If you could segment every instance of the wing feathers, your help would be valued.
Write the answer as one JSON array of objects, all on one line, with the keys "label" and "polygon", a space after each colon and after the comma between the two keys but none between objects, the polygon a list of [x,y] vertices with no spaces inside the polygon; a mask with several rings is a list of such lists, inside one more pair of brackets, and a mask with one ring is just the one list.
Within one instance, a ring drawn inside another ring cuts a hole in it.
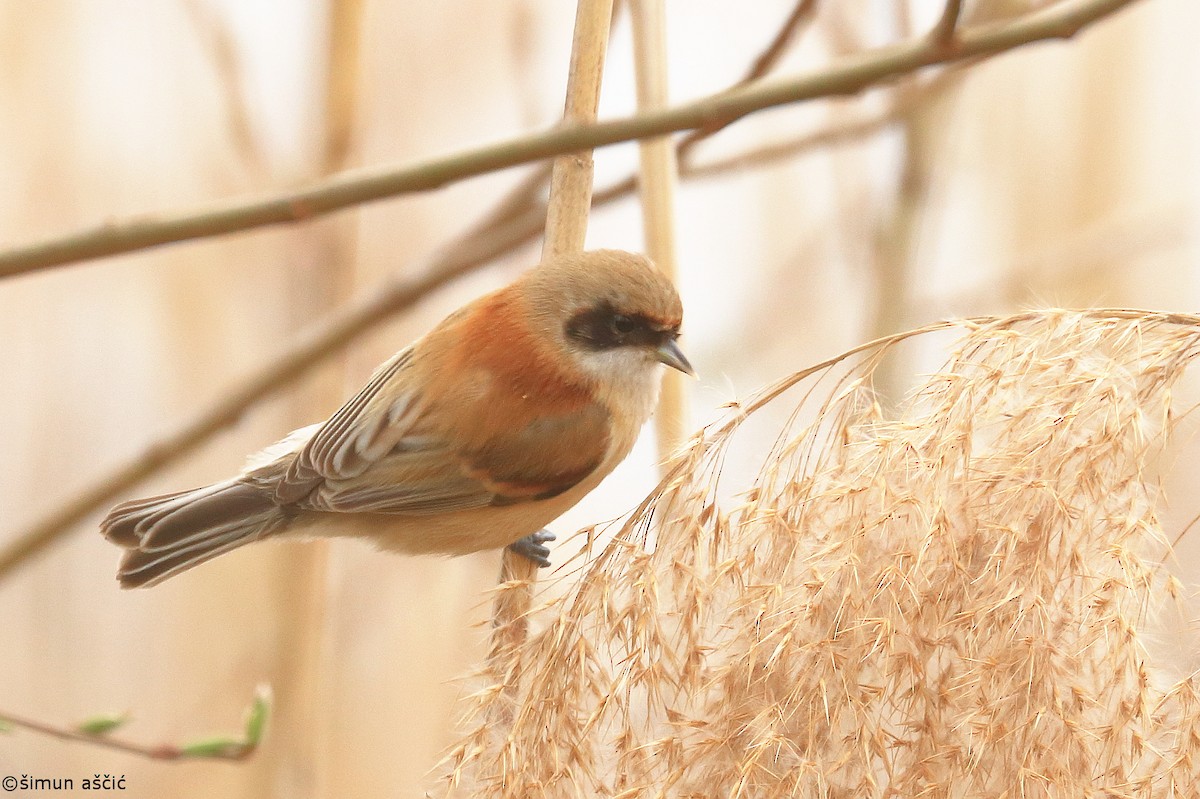
[{"label": "wing feathers", "polygon": [[401,352],[377,371],[365,387],[329,419],[318,431],[304,448],[296,460],[298,473],[315,472],[325,477],[357,476],[370,466],[371,460],[362,456],[360,451],[370,447],[374,439],[384,428],[383,420],[390,414],[372,414],[367,411],[384,386],[404,370],[411,360],[412,352],[411,348]]},{"label": "wing feathers", "polygon": [[[365,425],[363,430],[355,437],[353,450],[355,455],[362,461],[369,463],[376,462],[398,447],[410,433],[411,428],[417,417],[416,404],[410,394],[399,398],[391,404],[386,414],[380,414],[373,424]],[[338,474],[344,474],[343,470],[339,469]],[[414,449],[410,443],[409,449]]]},{"label": "wing feathers", "polygon": [[422,515],[548,498],[564,492],[596,470],[607,456],[609,416],[599,405],[589,405],[577,411],[512,429],[493,437],[474,450],[456,452],[448,448],[444,440],[425,436],[407,436],[361,476],[326,481],[303,501],[303,506],[318,510]]},{"label": "wing feathers", "polygon": [[[511,365],[476,364],[479,342],[453,357],[455,367],[429,373],[429,363],[414,359],[414,348],[404,351],[376,371],[366,386],[336,412],[276,475],[254,475],[270,485],[275,503],[322,511],[422,515],[547,498],[569,489],[600,466],[608,455],[610,415],[585,389],[559,387],[553,403],[529,403],[530,391],[512,383]],[[491,350],[506,350],[511,342],[492,341]],[[421,393],[429,389],[438,397],[436,405]]]},{"label": "wing feathers", "polygon": [[420,485],[406,485],[401,492],[390,486],[322,491],[317,494],[314,500],[330,511],[415,515],[427,515],[482,507],[492,503],[494,495],[480,487],[479,483],[468,478],[460,478],[458,484],[443,482]]}]

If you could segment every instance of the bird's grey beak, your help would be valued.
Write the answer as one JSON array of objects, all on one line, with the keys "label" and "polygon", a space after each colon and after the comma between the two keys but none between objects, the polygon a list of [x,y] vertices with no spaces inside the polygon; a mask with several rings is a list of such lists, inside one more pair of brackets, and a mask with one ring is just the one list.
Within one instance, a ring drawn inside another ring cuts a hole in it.
[{"label": "bird's grey beak", "polygon": [[655,355],[660,362],[695,378],[696,373],[674,339],[668,339],[655,350]]}]

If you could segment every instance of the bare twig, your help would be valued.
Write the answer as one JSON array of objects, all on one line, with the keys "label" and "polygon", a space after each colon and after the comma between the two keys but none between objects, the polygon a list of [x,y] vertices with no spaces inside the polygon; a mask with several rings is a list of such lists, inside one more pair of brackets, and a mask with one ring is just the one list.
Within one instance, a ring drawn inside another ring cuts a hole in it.
[{"label": "bare twig", "polygon": [[[791,13],[768,45],[753,62],[744,75],[732,88],[745,86],[767,75],[777,64],[795,38],[798,30],[812,20],[817,8],[815,0],[798,0]],[[696,129],[681,138],[678,147],[678,157],[680,161],[686,160],[696,145],[728,126],[731,121],[713,123]]]},{"label": "bare twig", "polygon": [[741,85],[751,82],[767,75],[774,67],[793,41],[799,29],[811,21],[817,9],[816,0],[798,0],[788,18],[767,47],[753,63]]},{"label": "bare twig", "polygon": [[[685,158],[681,148],[684,140],[680,139],[676,147],[680,177],[690,179],[706,179],[741,170],[753,168],[800,156],[821,148],[836,146],[861,139],[883,130],[903,117],[915,107],[941,94],[951,83],[953,78],[962,67],[956,66],[947,69],[921,85],[895,94],[887,108],[786,140],[763,145],[700,164],[695,164]],[[630,195],[638,189],[638,175],[632,174],[597,191],[593,198],[593,208],[605,205]]]},{"label": "bare twig", "polygon": [[937,23],[930,33],[930,38],[935,42],[943,46],[953,43],[957,26],[962,12],[963,0],[946,0],[942,13]]},{"label": "bare twig", "polygon": [[[948,70],[921,86],[897,94],[887,108],[788,140],[764,145],[700,164],[682,163],[680,170],[680,176],[690,179],[710,178],[741,170],[749,169],[796,157],[814,150],[860,140],[893,125],[917,106],[939,95],[951,83],[949,79],[955,72]],[[606,191],[597,194],[597,200],[607,199]],[[614,190],[621,184],[614,184]]]},{"label": "bare twig", "polygon": [[762,81],[661,111],[579,127],[558,128],[401,168],[389,167],[349,171],[303,189],[252,199],[225,200],[165,217],[119,220],[63,236],[12,248],[0,254],[0,277],[9,277],[59,265],[144,249],[172,242],[215,236],[264,226],[295,222],[400,194],[433,189],[464,178],[554,156],[667,133],[731,122],[763,109],[820,98],[853,94],[931,65],[951,63],[1005,51],[1038,41],[1071,37],[1089,25],[1131,4],[1137,0],[1081,0],[1061,3],[1014,20],[959,32],[955,48],[946,48],[926,37],[846,57],[816,73],[782,80]]},{"label": "bare twig", "polygon": [[249,104],[244,79],[245,73],[233,33],[228,24],[215,9],[199,0],[184,0],[183,5],[208,53],[224,101],[223,105],[233,146],[244,164],[256,173],[266,173],[267,160],[250,119]]}]

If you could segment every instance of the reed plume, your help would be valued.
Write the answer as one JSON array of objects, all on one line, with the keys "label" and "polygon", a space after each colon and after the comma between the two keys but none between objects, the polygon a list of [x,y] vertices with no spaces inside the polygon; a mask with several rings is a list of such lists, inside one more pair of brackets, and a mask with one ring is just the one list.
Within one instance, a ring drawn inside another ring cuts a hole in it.
[{"label": "reed plume", "polygon": [[[487,797],[1180,797],[1200,795],[1200,694],[1195,678],[1177,679],[1151,661],[1141,641],[1155,608],[1180,590],[1159,562],[1167,548],[1157,513],[1162,497],[1151,467],[1175,426],[1172,389],[1200,350],[1200,318],[1137,311],[1036,312],[937,325],[884,339],[787,378],[699,433],[675,457],[666,479],[591,558],[570,588],[546,600],[532,622],[544,626],[520,646],[497,645],[472,698],[466,732],[447,760],[451,795]],[[947,361],[893,412],[885,412],[871,390],[871,371],[901,339],[932,345],[939,330],[961,332]],[[752,483],[739,486],[724,462],[752,419],[786,419]]]}]

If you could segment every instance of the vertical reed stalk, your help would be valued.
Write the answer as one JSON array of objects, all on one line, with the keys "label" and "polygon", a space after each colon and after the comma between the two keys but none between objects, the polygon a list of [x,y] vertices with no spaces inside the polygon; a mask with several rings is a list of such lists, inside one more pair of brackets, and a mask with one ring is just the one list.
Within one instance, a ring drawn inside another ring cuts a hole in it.
[{"label": "vertical reed stalk", "polygon": [[[679,283],[675,235],[674,202],[677,179],[676,151],[669,136],[640,141],[639,184],[643,216],[643,227],[647,254],[673,282]],[[639,113],[651,112],[666,107],[668,100],[668,68],[664,0],[630,0],[636,68],[638,108]],[[686,401],[682,374],[668,369],[664,376],[663,389],[655,420],[660,460],[664,463],[683,440],[687,426]]]},{"label": "vertical reed stalk", "polygon": [[[595,121],[612,13],[612,0],[578,0],[563,125],[571,126]],[[557,157],[553,165],[543,253],[543,258],[583,250],[592,195],[593,173],[592,152],[588,150]],[[505,549],[501,569],[501,585],[493,610],[494,638],[489,661],[495,664],[504,660],[503,655],[522,645],[527,637],[527,615],[531,607],[537,567],[525,558]],[[494,719],[503,724],[507,719]]]}]

